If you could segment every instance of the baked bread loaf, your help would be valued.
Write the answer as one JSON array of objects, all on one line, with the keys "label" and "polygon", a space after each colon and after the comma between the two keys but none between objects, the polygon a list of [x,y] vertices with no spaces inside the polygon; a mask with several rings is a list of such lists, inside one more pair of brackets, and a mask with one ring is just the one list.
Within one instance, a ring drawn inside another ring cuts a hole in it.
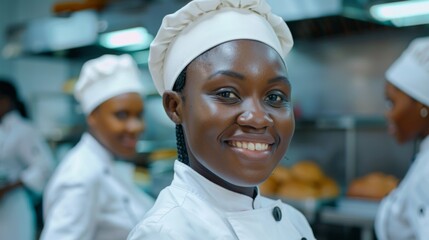
[{"label": "baked bread loaf", "polygon": [[398,179],[393,176],[389,175],[379,172],[374,172],[364,176],[356,179],[351,182],[348,188],[347,192],[347,196],[357,198],[361,198],[375,200],[380,200],[390,193],[393,189],[397,187]]},{"label": "baked bread loaf", "polygon": [[326,176],[324,177],[323,177],[319,183],[319,193],[318,197],[321,198],[330,198],[337,197],[340,193],[340,189],[338,185],[333,179]]},{"label": "baked bread loaf", "polygon": [[298,180],[293,180],[283,183],[279,188],[277,194],[277,196],[286,198],[291,199],[299,200],[308,199],[314,199],[319,197],[319,189],[314,185]]},{"label": "baked bread loaf", "polygon": [[332,179],[326,176],[319,166],[313,161],[306,160],[298,162],[290,168],[280,165],[275,168],[271,176],[264,182],[260,185],[259,189],[263,195],[272,196],[276,196],[289,199],[298,200],[309,199],[332,198],[337,197],[340,193],[340,189],[337,183]]},{"label": "baked bread loaf", "polygon": [[268,179],[261,184],[259,185],[259,189],[262,194],[267,196],[271,196],[276,194],[279,185],[278,183],[273,177],[269,177]]},{"label": "baked bread loaf", "polygon": [[320,167],[314,162],[312,161],[307,160],[303,161],[300,161],[291,167],[291,171],[293,175],[295,178],[305,182],[316,183],[320,181],[323,178],[324,174]]}]

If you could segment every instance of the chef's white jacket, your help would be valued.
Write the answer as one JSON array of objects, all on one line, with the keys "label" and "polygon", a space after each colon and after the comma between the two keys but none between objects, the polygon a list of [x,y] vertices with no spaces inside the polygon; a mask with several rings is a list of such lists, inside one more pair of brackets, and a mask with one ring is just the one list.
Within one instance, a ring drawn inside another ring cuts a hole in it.
[{"label": "chef's white jacket", "polygon": [[[113,156],[94,138],[86,132],[80,141],[60,164],[48,186],[44,195],[44,210],[45,226],[42,232],[41,240],[116,240],[125,239],[131,230],[153,204],[153,199],[133,184],[132,177],[133,167],[122,162],[120,172],[118,166],[120,162],[114,161]],[[128,169],[123,166],[130,166]]]},{"label": "chef's white jacket", "polygon": [[397,189],[391,192],[381,203],[376,219],[375,228],[377,236],[379,240],[414,240],[412,239],[424,240],[429,239],[429,135],[421,143],[419,152],[416,157],[415,161],[410,168],[405,177],[401,182]]},{"label": "chef's white jacket", "polygon": [[154,206],[129,236],[129,240],[149,239],[153,240],[166,239],[182,240],[211,239],[228,239],[257,240],[266,239],[311,240],[315,239],[308,222],[302,214],[290,206],[278,200],[273,200],[257,195],[255,199],[247,196],[230,191],[215,184],[205,178],[183,163],[176,161],[174,168],[175,174],[172,184],[163,190],[158,197]]},{"label": "chef's white jacket", "polygon": [[[50,149],[42,135],[31,124],[15,111],[11,111],[3,116],[0,125],[0,173],[3,183],[10,182],[14,182],[21,180],[25,187],[35,196],[40,196],[54,168],[54,160]],[[26,191],[21,188],[17,188],[6,194],[0,201],[0,239],[28,240],[34,238],[36,222],[33,203]]]}]

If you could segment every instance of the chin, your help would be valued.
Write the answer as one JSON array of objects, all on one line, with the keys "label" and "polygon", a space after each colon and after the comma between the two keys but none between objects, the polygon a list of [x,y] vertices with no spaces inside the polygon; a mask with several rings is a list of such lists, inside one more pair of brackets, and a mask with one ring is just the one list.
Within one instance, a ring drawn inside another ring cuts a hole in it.
[{"label": "chin", "polygon": [[122,158],[126,160],[131,160],[137,157],[137,153],[134,151],[132,152],[123,152],[116,154],[121,158]]}]

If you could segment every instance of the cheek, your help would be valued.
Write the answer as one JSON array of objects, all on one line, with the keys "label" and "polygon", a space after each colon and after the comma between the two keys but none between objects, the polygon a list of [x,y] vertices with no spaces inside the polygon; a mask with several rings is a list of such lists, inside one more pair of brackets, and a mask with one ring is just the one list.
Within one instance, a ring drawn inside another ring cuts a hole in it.
[{"label": "cheek", "polygon": [[104,119],[107,120],[103,122],[102,131],[103,131],[107,132],[104,134],[111,137],[111,138],[119,134],[123,131],[124,128],[122,123],[114,118],[115,117],[111,117]]},{"label": "cheek", "polygon": [[207,96],[193,100],[191,100],[192,104],[187,105],[187,117],[184,122],[188,122],[190,126],[200,127],[205,128],[208,130],[220,124],[223,124],[227,119],[231,119],[231,116],[234,111],[229,107],[224,106],[214,101]]},{"label": "cheek", "polygon": [[294,116],[292,110],[288,110],[288,111],[282,114],[277,114],[273,116],[273,117],[275,121],[275,126],[279,131],[279,135],[280,133],[281,137],[287,139],[287,138],[291,138],[294,132],[295,128],[295,123]]}]

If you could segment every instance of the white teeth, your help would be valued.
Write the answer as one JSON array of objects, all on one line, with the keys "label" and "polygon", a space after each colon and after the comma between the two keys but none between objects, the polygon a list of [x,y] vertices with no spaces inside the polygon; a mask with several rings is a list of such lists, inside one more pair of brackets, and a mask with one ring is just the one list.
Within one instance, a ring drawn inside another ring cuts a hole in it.
[{"label": "white teeth", "polygon": [[263,151],[268,149],[268,144],[262,143],[245,142],[233,141],[231,143],[232,146],[240,148],[247,149],[253,151]]},{"label": "white teeth", "polygon": [[249,143],[248,145],[248,149],[254,151],[255,150],[255,146],[254,143]]}]

